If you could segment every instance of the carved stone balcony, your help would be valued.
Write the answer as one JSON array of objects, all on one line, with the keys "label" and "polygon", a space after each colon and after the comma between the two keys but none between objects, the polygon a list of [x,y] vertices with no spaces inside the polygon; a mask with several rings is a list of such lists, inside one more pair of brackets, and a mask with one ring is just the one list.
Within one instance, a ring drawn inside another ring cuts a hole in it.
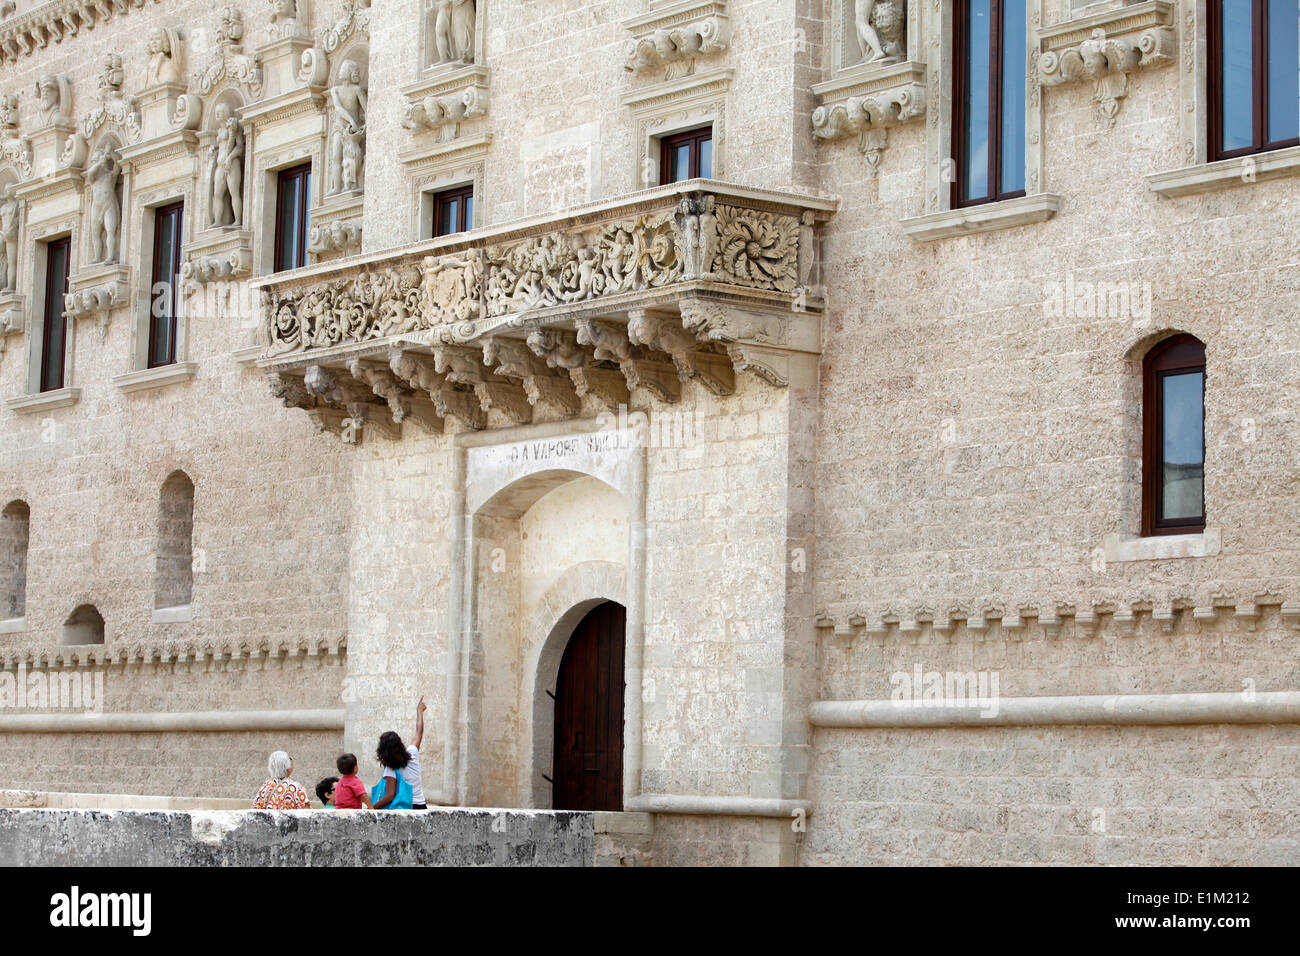
[{"label": "carved stone balcony", "polygon": [[638,387],[662,401],[675,402],[692,379],[719,396],[734,392],[736,375],[749,370],[778,388],[790,382],[792,356],[819,352],[822,307],[818,258],[819,225],[836,210],[836,201],[753,189],[699,179],[571,209],[564,216],[532,219],[442,238],[385,253],[355,257],[252,281],[262,291],[264,351],[259,361],[284,404],[308,410],[316,424],[354,442],[366,430],[397,437],[407,419],[440,435],[447,417],[470,429],[531,422],[540,409],[547,420],[578,415],[587,396],[616,409]]}]

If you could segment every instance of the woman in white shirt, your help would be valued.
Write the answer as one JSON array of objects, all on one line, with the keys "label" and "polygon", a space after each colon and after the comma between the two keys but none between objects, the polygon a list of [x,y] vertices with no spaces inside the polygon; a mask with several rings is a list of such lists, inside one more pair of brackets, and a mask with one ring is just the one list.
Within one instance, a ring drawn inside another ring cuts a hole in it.
[{"label": "woman in white shirt", "polygon": [[382,797],[374,802],[374,809],[386,809],[397,794],[396,774],[400,773],[412,791],[412,809],[419,810],[427,809],[423,790],[419,755],[424,729],[424,713],[427,708],[422,695],[418,703],[413,745],[405,746],[396,731],[387,731],[380,736],[376,757],[384,769],[383,773],[385,792]]}]

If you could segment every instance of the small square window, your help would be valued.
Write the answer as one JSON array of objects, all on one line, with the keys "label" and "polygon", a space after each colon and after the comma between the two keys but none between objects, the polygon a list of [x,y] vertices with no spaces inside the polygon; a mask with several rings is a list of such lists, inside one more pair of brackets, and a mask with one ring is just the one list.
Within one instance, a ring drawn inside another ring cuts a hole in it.
[{"label": "small square window", "polygon": [[712,125],[664,137],[660,141],[660,184],[664,185],[699,178],[711,178],[713,173],[713,146]]},{"label": "small square window", "polygon": [[472,185],[467,185],[433,193],[432,238],[468,231],[473,227],[473,216],[474,194]]}]

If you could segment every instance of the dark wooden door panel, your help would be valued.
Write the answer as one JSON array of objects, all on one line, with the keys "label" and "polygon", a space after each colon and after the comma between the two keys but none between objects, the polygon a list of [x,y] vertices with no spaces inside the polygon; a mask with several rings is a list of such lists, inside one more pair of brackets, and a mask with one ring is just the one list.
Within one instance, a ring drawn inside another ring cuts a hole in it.
[{"label": "dark wooden door panel", "polygon": [[553,805],[556,809],[587,810],[622,810],[625,608],[608,601],[589,612],[575,629],[561,661],[555,696],[554,780]]}]

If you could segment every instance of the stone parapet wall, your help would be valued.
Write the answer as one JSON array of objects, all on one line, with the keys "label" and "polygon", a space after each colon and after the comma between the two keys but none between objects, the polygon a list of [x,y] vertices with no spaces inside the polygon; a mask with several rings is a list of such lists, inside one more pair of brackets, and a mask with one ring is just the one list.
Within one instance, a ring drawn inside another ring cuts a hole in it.
[{"label": "stone parapet wall", "polygon": [[511,810],[349,811],[240,811],[28,810],[0,809],[0,866],[156,866],[507,866],[591,866],[594,858],[594,821],[591,813]]}]

